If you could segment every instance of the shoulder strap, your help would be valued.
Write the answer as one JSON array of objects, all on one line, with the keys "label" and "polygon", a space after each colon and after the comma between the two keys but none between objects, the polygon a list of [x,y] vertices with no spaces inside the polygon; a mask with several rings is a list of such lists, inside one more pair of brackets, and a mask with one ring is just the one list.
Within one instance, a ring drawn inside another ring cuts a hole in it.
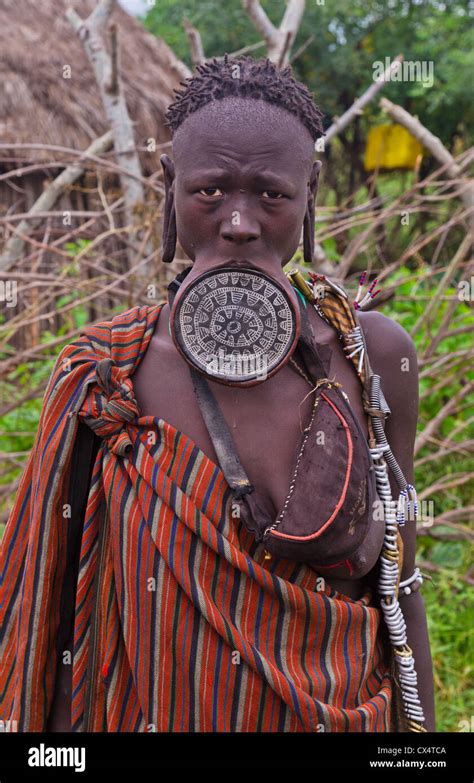
[{"label": "shoulder strap", "polygon": [[345,289],[332,281],[324,275],[311,273],[309,282],[298,269],[293,269],[288,274],[290,281],[316,308],[323,317],[338,333],[343,341],[350,344],[344,347],[353,348],[349,355],[363,387],[370,368],[364,342],[361,342],[355,332],[360,326],[358,317]]},{"label": "shoulder strap", "polygon": [[[293,285],[297,286],[304,296],[320,310],[325,318],[339,333],[344,344],[343,348],[353,362],[362,386],[363,407],[368,417],[369,445],[372,450],[380,446],[383,450],[385,459],[401,491],[406,492],[412,485],[408,484],[394,456],[391,451],[384,432],[386,418],[391,412],[383,394],[380,376],[373,372],[369,360],[364,333],[361,327],[358,312],[342,287],[330,280],[324,275],[310,274],[311,281],[306,281],[299,270],[292,270],[288,275]],[[315,292],[316,284],[322,288]]]},{"label": "shoulder strap", "polygon": [[213,393],[205,377],[195,369],[188,365],[192,380],[194,389],[203,419],[214,447],[220,466],[228,484],[231,488],[236,499],[254,491],[254,487],[250,482],[242,465],[226,422]]},{"label": "shoulder strap", "polygon": [[373,374],[369,359],[364,333],[361,327],[357,311],[343,287],[331,280],[325,275],[309,272],[310,280],[306,280],[301,272],[297,269],[292,269],[287,274],[292,283],[316,308],[320,314],[338,333],[343,344],[343,350],[351,360],[362,387],[363,408],[367,416],[370,447],[375,446],[376,440],[372,423],[372,417],[378,418],[384,427],[386,417],[391,412],[379,386],[379,404],[374,404],[371,395],[371,378]]},{"label": "shoulder strap", "polygon": [[[254,487],[250,482],[240,460],[235,444],[228,426],[210,386],[205,376],[190,366],[188,367],[193,383],[194,389],[203,419],[214,447],[221,468],[235,498],[240,498],[254,491]],[[315,380],[324,377],[327,372],[311,334],[311,328],[304,304],[298,298],[301,314],[301,331],[299,344],[306,367]]]}]

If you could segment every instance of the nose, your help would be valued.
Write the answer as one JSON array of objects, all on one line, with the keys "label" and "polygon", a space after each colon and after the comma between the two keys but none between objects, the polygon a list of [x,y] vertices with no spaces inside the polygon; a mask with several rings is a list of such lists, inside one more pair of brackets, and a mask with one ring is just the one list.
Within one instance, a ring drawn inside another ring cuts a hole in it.
[{"label": "nose", "polygon": [[248,210],[236,209],[231,213],[230,218],[222,222],[220,234],[222,239],[239,244],[244,244],[248,242],[254,241],[260,238],[260,228],[257,221],[250,217]]}]

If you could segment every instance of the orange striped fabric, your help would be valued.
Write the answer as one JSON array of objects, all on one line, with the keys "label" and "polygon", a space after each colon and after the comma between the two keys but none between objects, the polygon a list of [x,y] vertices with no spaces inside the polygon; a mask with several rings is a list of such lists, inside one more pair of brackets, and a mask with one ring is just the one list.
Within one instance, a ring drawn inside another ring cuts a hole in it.
[{"label": "orange striped fabric", "polygon": [[368,587],[359,601],[339,594],[309,566],[288,560],[264,561],[264,549],[233,515],[232,495],[221,470],[187,436],[159,417],[141,416],[133,395],[133,373],[146,352],[162,305],[134,308],[90,328],[60,353],[46,391],[39,427],[0,548],[0,720],[17,720],[19,732],[44,730],[53,699],[61,593],[66,559],[68,494],[71,478],[71,458],[79,417],[103,439],[94,465],[82,535],[74,631],[72,724],[74,731],[243,732],[392,731],[392,663],[381,616]]}]

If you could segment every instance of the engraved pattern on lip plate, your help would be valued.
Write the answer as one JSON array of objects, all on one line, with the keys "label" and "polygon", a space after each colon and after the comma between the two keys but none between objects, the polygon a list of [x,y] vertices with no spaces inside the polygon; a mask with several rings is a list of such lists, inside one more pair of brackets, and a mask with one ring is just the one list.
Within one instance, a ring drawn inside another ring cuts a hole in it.
[{"label": "engraved pattern on lip plate", "polygon": [[[207,275],[196,283],[184,296],[179,306],[178,319],[183,347],[195,364],[205,371],[218,356],[223,361],[238,363],[241,359],[245,367],[259,365],[264,357],[268,372],[280,363],[292,344],[295,326],[292,309],[282,290],[267,277],[251,271],[226,270]],[[251,377],[255,373],[242,371],[241,380]]]}]

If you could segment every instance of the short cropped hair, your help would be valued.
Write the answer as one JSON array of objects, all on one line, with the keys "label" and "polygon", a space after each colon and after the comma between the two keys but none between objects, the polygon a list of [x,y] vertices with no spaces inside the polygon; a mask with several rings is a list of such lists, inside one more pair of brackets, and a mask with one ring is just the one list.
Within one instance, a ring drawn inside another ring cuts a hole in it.
[{"label": "short cropped hair", "polygon": [[232,96],[242,98],[258,98],[283,108],[295,115],[308,130],[314,141],[325,134],[322,123],[323,113],[315,103],[309,90],[304,84],[294,79],[290,64],[281,70],[267,58],[256,59],[246,56],[231,57],[226,53],[223,58],[215,58],[195,67],[198,73],[179,83],[185,87],[184,90],[173,90],[178,97],[168,108],[164,123],[171,128],[172,136],[188,116],[210,102]]}]

